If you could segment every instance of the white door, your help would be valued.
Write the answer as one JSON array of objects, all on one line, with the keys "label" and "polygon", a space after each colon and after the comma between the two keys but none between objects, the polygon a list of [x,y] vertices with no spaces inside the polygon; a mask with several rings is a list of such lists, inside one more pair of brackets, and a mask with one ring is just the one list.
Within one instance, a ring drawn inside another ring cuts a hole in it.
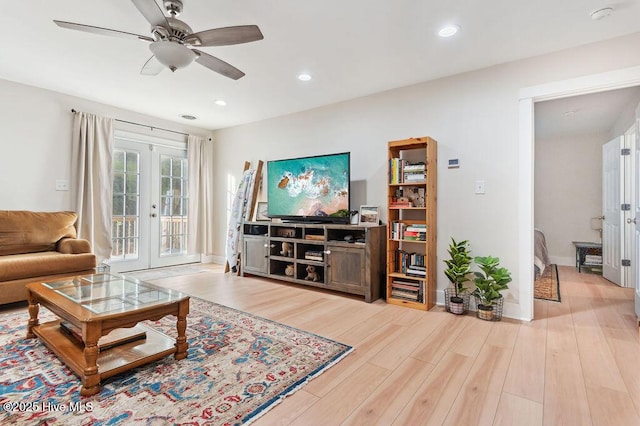
[{"label": "white door", "polygon": [[188,188],[186,150],[169,147],[161,147],[133,141],[116,138],[112,171],[113,185],[112,252],[110,263],[112,272],[122,272],[195,262],[199,260],[199,255],[190,255],[186,253]]},{"label": "white door", "polygon": [[623,170],[621,166],[622,159],[621,150],[625,139],[621,136],[605,144],[602,149],[602,158],[603,164],[602,177],[603,227],[603,248],[602,252],[603,262],[603,277],[618,285],[622,284],[621,250],[622,246],[621,233],[622,214],[621,209],[621,187]]}]

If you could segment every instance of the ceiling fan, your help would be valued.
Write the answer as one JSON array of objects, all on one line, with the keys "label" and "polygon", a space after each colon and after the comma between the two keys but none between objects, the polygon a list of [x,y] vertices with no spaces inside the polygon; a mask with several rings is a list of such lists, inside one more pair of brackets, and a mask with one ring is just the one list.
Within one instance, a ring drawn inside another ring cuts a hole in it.
[{"label": "ceiling fan", "polygon": [[116,30],[69,22],[53,20],[59,27],[103,35],[140,40],[151,43],[149,46],[153,56],[142,66],[141,75],[157,75],[166,66],[172,71],[185,67],[195,61],[213,71],[235,80],[243,77],[246,73],[221,60],[197,49],[194,47],[222,46],[246,43],[260,40],[264,38],[258,26],[252,25],[236,26],[212,29],[194,33],[186,23],[176,18],[183,10],[183,0],[163,0],[163,4],[169,16],[165,15],[155,0],[131,0],[140,12],[151,25],[151,37]]}]

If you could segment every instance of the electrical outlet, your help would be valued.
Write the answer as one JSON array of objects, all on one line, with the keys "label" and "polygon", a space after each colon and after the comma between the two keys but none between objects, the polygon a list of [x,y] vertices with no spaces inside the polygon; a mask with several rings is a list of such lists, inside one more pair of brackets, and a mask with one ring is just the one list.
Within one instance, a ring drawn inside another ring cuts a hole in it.
[{"label": "electrical outlet", "polygon": [[67,180],[61,179],[57,179],[55,185],[56,183],[56,191],[68,191],[69,189],[69,181]]},{"label": "electrical outlet", "polygon": [[476,180],[475,183],[475,194],[485,194],[485,181],[483,180]]}]

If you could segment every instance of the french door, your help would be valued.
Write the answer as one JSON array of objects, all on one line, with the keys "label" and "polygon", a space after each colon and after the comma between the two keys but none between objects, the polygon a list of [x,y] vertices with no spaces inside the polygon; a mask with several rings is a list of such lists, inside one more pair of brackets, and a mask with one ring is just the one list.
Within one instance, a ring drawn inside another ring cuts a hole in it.
[{"label": "french door", "polygon": [[120,138],[116,135],[112,172],[113,186],[112,242],[111,271],[122,272],[195,262],[199,260],[199,255],[187,253],[188,192],[187,148],[155,145],[124,138]]}]

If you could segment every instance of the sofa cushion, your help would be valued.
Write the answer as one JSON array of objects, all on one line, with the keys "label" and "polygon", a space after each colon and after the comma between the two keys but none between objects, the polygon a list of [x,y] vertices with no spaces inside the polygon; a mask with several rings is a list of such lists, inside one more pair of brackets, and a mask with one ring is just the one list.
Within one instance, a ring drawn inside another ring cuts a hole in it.
[{"label": "sofa cushion", "polygon": [[10,255],[23,253],[42,252],[55,250],[57,241],[64,237],[76,238],[77,233],[74,225],[78,217],[75,212],[46,212],[14,211],[0,210],[0,255]]},{"label": "sofa cushion", "polygon": [[96,267],[96,260],[95,255],[91,253],[81,254],[64,254],[53,251],[43,252],[25,254],[20,254],[0,256],[0,281],[6,281],[34,277],[89,270]]}]

